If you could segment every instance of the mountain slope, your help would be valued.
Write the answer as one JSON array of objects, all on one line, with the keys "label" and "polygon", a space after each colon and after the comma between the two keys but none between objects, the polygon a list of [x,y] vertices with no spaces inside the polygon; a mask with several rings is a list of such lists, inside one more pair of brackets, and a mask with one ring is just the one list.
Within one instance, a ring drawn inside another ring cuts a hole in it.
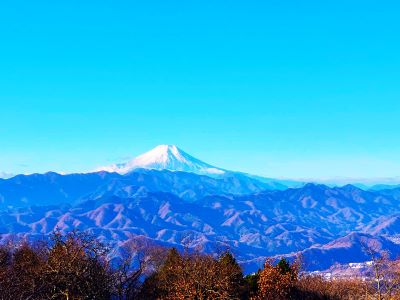
[{"label": "mountain slope", "polygon": [[164,171],[181,172],[192,173],[200,175],[204,175],[215,178],[236,178],[240,180],[253,181],[267,185],[268,189],[285,189],[288,187],[299,187],[305,184],[304,183],[291,180],[282,180],[262,177],[240,172],[231,171],[216,167],[202,161],[190,155],[176,146],[174,145],[159,145],[153,149],[125,163],[115,164],[108,166],[98,168],[97,171],[115,172],[123,175],[131,173],[141,169]]},{"label": "mountain slope", "polygon": [[102,171],[97,173],[63,175],[51,172],[44,174],[19,175],[9,179],[0,179],[0,208],[15,207],[28,207],[34,205],[46,205],[69,204],[73,205],[83,200],[115,195],[121,197],[133,197],[138,189],[143,188],[151,192],[161,191],[174,194],[188,201],[194,201],[208,195],[243,194],[251,194],[270,189],[284,189],[285,187],[278,184],[263,183],[255,179],[240,175],[226,175],[219,177],[211,177],[192,173],[162,170],[136,169],[128,174],[124,175]]},{"label": "mountain slope", "polygon": [[114,172],[121,174],[126,174],[136,169],[145,169],[164,170],[188,172],[205,175],[221,175],[225,173],[225,170],[215,167],[193,157],[174,145],[159,145],[153,149],[125,163],[98,168],[103,171]]},{"label": "mountain slope", "polygon": [[[300,251],[305,266],[309,271],[322,270],[326,270],[336,264],[361,263],[372,260],[369,251],[375,251],[378,253],[381,251],[387,251],[392,259],[397,258],[400,251],[400,244],[394,242],[386,237],[373,235],[362,233],[352,232],[352,233],[323,245],[313,246],[302,251]],[[285,256],[291,259],[293,259],[298,255],[296,254]]]},{"label": "mountain slope", "polygon": [[15,207],[25,207],[34,205],[38,206],[43,205],[55,205],[63,203],[73,204],[98,189],[106,183],[121,177],[120,175],[105,172],[101,172],[85,174],[75,174],[63,175],[52,172],[42,174],[20,175],[7,179],[0,179],[0,208]]},{"label": "mountain slope", "polygon": [[[116,247],[133,236],[143,236],[165,245],[199,247],[204,251],[214,251],[219,248],[228,248],[236,254],[240,261],[245,263],[247,272],[253,271],[262,265],[262,261],[268,256],[290,254],[310,248],[318,260],[313,260],[313,268],[325,267],[327,262],[353,262],[359,259],[359,251],[334,250],[340,243],[328,247],[324,245],[355,231],[363,231],[367,234],[380,233],[375,227],[382,216],[393,215],[399,212],[399,206],[397,201],[374,192],[367,192],[351,186],[340,188],[330,188],[326,186],[309,184],[302,188],[279,191],[267,191],[246,195],[210,195],[196,198],[192,201],[185,200],[175,194],[150,190],[151,184],[147,187],[129,186],[117,179],[112,181],[106,188],[82,198],[75,205],[37,206],[14,209],[3,209],[0,213],[0,237],[4,240],[12,233],[22,236],[33,237],[47,235],[57,228],[64,231],[75,229],[89,230]],[[138,176],[135,181],[149,181],[147,172],[164,175],[169,171],[156,171],[146,170],[145,174],[131,174],[127,177],[118,175],[129,182],[129,176]],[[216,179],[205,176],[190,174],[196,178]],[[395,225],[389,233],[393,234],[398,233]],[[178,175],[183,172],[168,172]]]}]

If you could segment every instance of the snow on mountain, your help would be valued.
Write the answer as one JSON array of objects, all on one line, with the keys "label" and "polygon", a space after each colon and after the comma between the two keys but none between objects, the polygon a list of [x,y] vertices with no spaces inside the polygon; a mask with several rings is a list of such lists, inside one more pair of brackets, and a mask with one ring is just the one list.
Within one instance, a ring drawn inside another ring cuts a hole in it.
[{"label": "snow on mountain", "polygon": [[117,164],[112,164],[114,165],[99,168],[97,171],[102,171],[115,172],[121,174],[126,174],[138,169],[148,169],[161,170],[180,171],[206,175],[223,175],[226,171],[208,164],[188,154],[174,145],[159,145],[153,149],[125,163]]}]

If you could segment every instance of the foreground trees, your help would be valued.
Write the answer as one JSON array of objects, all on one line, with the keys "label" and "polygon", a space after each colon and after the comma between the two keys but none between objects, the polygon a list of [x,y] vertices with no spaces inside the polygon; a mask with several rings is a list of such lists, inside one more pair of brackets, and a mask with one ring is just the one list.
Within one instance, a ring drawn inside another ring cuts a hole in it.
[{"label": "foreground trees", "polygon": [[242,271],[236,261],[230,253],[226,253],[216,259],[209,255],[204,255],[197,253],[192,254],[188,253],[181,254],[175,249],[170,249],[164,263],[153,275],[146,279],[140,296],[144,299],[160,298],[161,299],[242,299],[245,290]]},{"label": "foreground trees", "polygon": [[153,246],[143,241],[133,240],[123,246],[119,258],[112,262],[108,258],[109,250],[90,235],[77,232],[73,232],[65,235],[56,232],[49,243],[30,243],[11,244],[0,247],[0,299],[146,299],[244,299],[245,287],[242,271],[233,256],[229,253],[225,253],[216,259],[210,255],[186,252],[182,254],[175,249],[167,249]]},{"label": "foreground trees", "polygon": [[263,268],[256,273],[244,277],[241,269],[233,256],[228,251],[217,256],[187,251],[181,253],[175,249],[160,248],[150,244],[144,239],[132,239],[120,248],[118,258],[110,261],[110,252],[106,247],[91,236],[84,233],[73,232],[65,235],[55,232],[50,242],[23,243],[11,243],[0,246],[0,299],[118,299],[122,300],[137,299],[249,299],[257,300],[267,299],[307,299],[311,300],[362,299],[400,299],[400,264],[396,261],[390,261],[387,255],[373,252],[370,276],[362,279],[337,279],[329,280],[301,272],[301,259],[291,263],[283,258],[278,262],[268,259]]},{"label": "foreground trees", "polygon": [[253,299],[275,299],[279,300],[287,299],[291,298],[294,293],[294,290],[298,281],[298,277],[300,268],[300,262],[296,261],[291,266],[288,261],[283,258],[275,265],[273,265],[272,260],[267,260],[262,271],[259,272],[258,287],[258,295]]},{"label": "foreground trees", "polygon": [[26,243],[13,247],[3,247],[0,252],[4,258],[0,266],[0,276],[1,299],[109,299],[112,285],[110,268],[106,259],[107,249],[95,239],[85,234],[73,232],[64,236],[58,233],[54,234],[52,244],[35,244],[31,246]]}]

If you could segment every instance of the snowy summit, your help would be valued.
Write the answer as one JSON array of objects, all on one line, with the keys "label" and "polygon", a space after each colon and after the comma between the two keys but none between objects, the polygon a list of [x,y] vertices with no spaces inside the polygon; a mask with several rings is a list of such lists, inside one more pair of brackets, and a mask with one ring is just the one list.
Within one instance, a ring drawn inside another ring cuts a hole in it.
[{"label": "snowy summit", "polygon": [[136,169],[148,169],[159,170],[180,171],[208,175],[220,175],[225,173],[225,170],[210,165],[188,154],[174,145],[159,145],[153,149],[125,163],[117,164],[112,164],[114,165],[99,168],[98,171],[103,171],[114,172],[122,174],[126,174]]}]

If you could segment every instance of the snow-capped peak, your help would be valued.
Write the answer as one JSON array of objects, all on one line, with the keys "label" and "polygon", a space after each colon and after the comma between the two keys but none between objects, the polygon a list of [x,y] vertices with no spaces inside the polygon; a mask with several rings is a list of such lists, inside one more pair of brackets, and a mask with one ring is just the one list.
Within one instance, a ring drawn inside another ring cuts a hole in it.
[{"label": "snow-capped peak", "polygon": [[216,175],[225,174],[224,170],[213,166],[199,160],[188,154],[174,145],[159,145],[153,149],[125,163],[118,164],[114,164],[110,166],[99,168],[98,171],[102,170],[112,172],[116,172],[121,174],[125,174],[139,168],[161,170],[180,171],[208,175]]}]

